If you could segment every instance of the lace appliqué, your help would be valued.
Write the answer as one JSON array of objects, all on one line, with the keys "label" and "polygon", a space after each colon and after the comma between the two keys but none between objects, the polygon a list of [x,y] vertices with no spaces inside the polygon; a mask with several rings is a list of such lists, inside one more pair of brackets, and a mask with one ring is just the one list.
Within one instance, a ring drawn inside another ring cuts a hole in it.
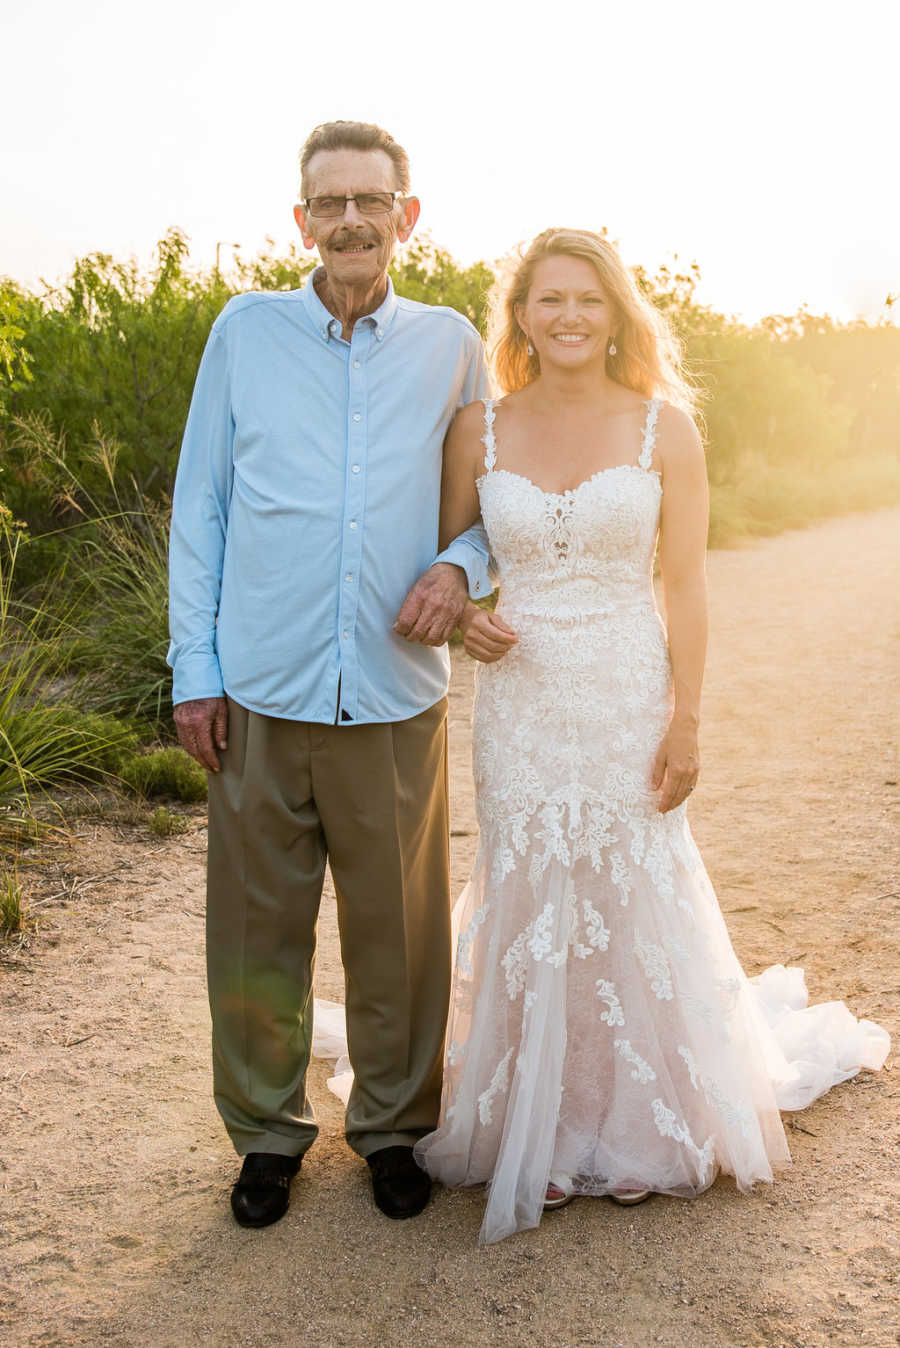
[{"label": "lace appliqu\u00e9", "polygon": [[510,1000],[515,1000],[526,986],[529,964],[544,961],[552,967],[561,968],[567,961],[570,949],[576,959],[587,959],[596,951],[607,951],[611,932],[601,914],[586,897],[582,900],[581,907],[584,924],[583,934],[579,923],[577,890],[571,883],[567,888],[564,901],[565,915],[562,944],[558,950],[553,950],[553,935],[557,917],[556,910],[552,902],[547,902],[538,916],[521,931],[505,952],[501,960],[506,980],[506,991]]},{"label": "lace appliqu\u00e9", "polygon": [[584,898],[582,904],[586,933],[590,946],[601,951],[605,951],[609,948],[610,930],[605,924],[603,917],[593,906],[589,899]]},{"label": "lace appliqu\u00e9", "polygon": [[659,1000],[673,1000],[673,988],[671,974],[664,950],[659,946],[643,940],[638,930],[634,931],[634,949],[650,982],[653,993]]},{"label": "lace appliqu\u00e9", "polygon": [[660,399],[652,399],[648,405],[648,411],[643,430],[641,453],[638,460],[639,466],[645,470],[651,470],[653,450],[654,450],[657,436],[657,427],[659,411],[662,404]]},{"label": "lace appliqu\u00e9", "polygon": [[613,984],[608,980],[600,978],[596,982],[596,988],[597,996],[606,1004],[607,1010],[601,1013],[600,1019],[611,1026],[624,1026],[625,1020],[620,1001]]},{"label": "lace appliqu\u00e9", "polygon": [[495,467],[496,463],[496,449],[495,438],[493,429],[495,420],[495,400],[485,398],[483,402],[484,408],[484,421],[485,429],[481,442],[485,449],[484,466],[487,472],[491,472]]},{"label": "lace appliqu\u00e9", "polygon": [[460,973],[471,977],[475,976],[471,961],[471,950],[477,934],[478,928],[484,924],[489,910],[489,905],[483,905],[472,914],[465,931],[460,933],[457,942],[457,967]]},{"label": "lace appliqu\u00e9", "polygon": [[486,1090],[478,1096],[478,1107],[479,1117],[482,1125],[489,1125],[492,1121],[492,1102],[499,1093],[507,1091],[509,1081],[509,1067],[514,1051],[511,1047],[499,1063]]},{"label": "lace appliqu\u00e9", "polygon": [[684,1146],[694,1158],[698,1166],[701,1185],[705,1185],[711,1177],[714,1158],[714,1143],[712,1135],[707,1138],[701,1149],[696,1145],[685,1123],[678,1125],[675,1113],[667,1107],[661,1099],[657,1098],[651,1102],[651,1108],[657,1129],[661,1136],[671,1138]]},{"label": "lace appliqu\u00e9", "polygon": [[685,1046],[679,1046],[678,1052],[688,1068],[692,1086],[702,1091],[707,1102],[714,1108],[728,1128],[739,1130],[744,1138],[749,1136],[753,1115],[749,1108],[732,1104],[726,1097],[720,1085],[708,1074],[700,1070],[690,1049]]},{"label": "lace appliqu\u00e9", "polygon": [[640,1056],[633,1048],[629,1040],[625,1039],[616,1039],[613,1046],[625,1060],[632,1064],[631,1077],[643,1085],[656,1080],[656,1073],[649,1063]]}]

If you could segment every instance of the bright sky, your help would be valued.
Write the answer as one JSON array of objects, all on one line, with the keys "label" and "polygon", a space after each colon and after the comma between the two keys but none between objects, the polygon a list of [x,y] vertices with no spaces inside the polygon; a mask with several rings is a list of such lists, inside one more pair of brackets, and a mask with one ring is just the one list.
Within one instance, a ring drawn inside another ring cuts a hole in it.
[{"label": "bright sky", "polygon": [[343,0],[313,8],[280,0],[253,5],[227,0],[30,0],[0,0],[4,57],[4,133],[0,156],[0,272],[30,285],[63,277],[75,256],[95,249],[149,260],[154,242],[173,224],[188,231],[195,263],[210,264],[220,240],[223,266],[235,241],[251,256],[270,234],[279,246],[296,237],[291,214],[298,186],[297,153],[306,133],[319,121],[345,117],[382,123],[408,150],[424,228],[462,262],[494,259],[550,224],[608,229],[630,263],[699,262],[704,301],[750,319],[808,304],[813,310],[878,317],[886,294],[900,292],[900,172],[897,165],[900,8],[895,0],[681,0],[644,0],[493,3],[486,0],[394,6]]}]

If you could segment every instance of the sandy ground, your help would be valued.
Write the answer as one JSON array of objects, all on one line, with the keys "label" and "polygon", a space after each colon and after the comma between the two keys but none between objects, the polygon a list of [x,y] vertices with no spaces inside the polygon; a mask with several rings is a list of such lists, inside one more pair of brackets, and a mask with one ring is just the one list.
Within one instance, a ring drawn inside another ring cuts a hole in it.
[{"label": "sandy ground", "polygon": [[[418,1221],[392,1224],[371,1203],[366,1168],[343,1144],[340,1106],[325,1088],[326,1065],[312,1069],[321,1133],[294,1186],[290,1213],[262,1233],[237,1228],[226,1201],[237,1167],[211,1101],[202,944],[204,820],[196,811],[184,836],[157,843],[143,826],[81,820],[74,839],[24,876],[40,926],[30,945],[4,958],[0,1030],[2,1249],[0,1336],[10,1345],[306,1345],[353,1348],[486,1345],[718,1348],[722,1345],[889,1345],[898,1339],[898,1073],[865,1074],[786,1122],[795,1165],[775,1186],[744,1197],[725,1179],[694,1203],[658,1198],[633,1211],[587,1199],[546,1217],[540,1229],[479,1250],[480,1192],[440,1190]],[[691,817],[740,956],[750,974],[775,961],[804,964],[813,1000],[845,999],[854,1011],[899,1032],[897,679],[900,648],[900,511],[839,520],[710,558],[713,631],[703,737],[705,768]],[[464,656],[455,659],[452,702],[454,892],[465,882],[476,839],[468,765],[471,669]],[[342,995],[333,900],[323,908],[318,984],[323,996]]]}]

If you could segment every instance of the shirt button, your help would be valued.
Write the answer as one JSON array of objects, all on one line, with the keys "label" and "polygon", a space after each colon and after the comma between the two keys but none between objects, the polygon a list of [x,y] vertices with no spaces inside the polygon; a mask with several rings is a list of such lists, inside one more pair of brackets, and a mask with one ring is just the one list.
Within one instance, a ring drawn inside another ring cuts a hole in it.
[{"label": "shirt button", "polygon": [[354,474],[358,474],[360,471],[360,466],[357,464],[353,464],[351,470]]},{"label": "shirt button", "polygon": [[349,637],[349,632],[345,629],[342,634],[344,639],[348,639]]},{"label": "shirt button", "polygon": [[349,524],[350,530],[356,530],[358,526],[356,521],[352,520]]},{"label": "shirt button", "polygon": [[352,582],[353,578],[353,574],[349,572],[345,574],[345,582]]},{"label": "shirt button", "polygon": [[356,422],[360,422],[361,418],[361,414],[357,413],[353,413],[353,420]]},{"label": "shirt button", "polygon": [[480,589],[480,582],[476,581],[474,584],[474,589],[476,593],[478,593]]},{"label": "shirt button", "polygon": [[361,364],[359,360],[354,360],[353,363],[353,368],[355,369],[359,369]]}]

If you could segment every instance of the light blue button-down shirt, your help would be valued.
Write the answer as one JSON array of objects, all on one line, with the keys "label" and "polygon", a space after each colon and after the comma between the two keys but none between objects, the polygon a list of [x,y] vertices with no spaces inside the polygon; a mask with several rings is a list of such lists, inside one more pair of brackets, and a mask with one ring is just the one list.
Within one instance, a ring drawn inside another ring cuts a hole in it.
[{"label": "light blue button-down shirt", "polygon": [[[391,285],[381,307],[355,324],[349,343],[317,295],[311,277],[300,291],[245,294],[230,301],[213,325],[195,384],[175,485],[171,534],[170,628],[175,702],[227,694],[248,709],[289,719],[338,724],[404,720],[432,706],[446,691],[450,669],[447,649],[408,643],[391,630],[399,608],[413,582],[436,560],[443,437],[457,408],[486,393],[486,371],[481,338],[459,313],[396,297]],[[491,591],[484,529],[476,525],[440,556],[465,568],[473,598]]]}]

